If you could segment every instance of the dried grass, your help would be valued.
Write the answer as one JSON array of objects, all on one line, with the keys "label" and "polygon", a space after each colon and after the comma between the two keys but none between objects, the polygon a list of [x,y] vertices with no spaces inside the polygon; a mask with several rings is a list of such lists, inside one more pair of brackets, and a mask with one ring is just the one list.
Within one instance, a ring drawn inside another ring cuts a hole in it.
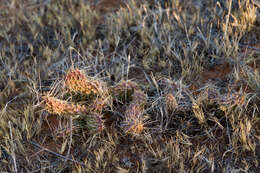
[{"label": "dried grass", "polygon": [[258,6],[250,0],[233,1],[229,0],[156,0],[150,1],[122,0],[114,1],[110,0],[88,1],[80,0],[46,1],[26,0],[22,2],[15,0],[0,4],[0,172],[226,172],[259,172],[260,146],[259,52],[260,38]]}]

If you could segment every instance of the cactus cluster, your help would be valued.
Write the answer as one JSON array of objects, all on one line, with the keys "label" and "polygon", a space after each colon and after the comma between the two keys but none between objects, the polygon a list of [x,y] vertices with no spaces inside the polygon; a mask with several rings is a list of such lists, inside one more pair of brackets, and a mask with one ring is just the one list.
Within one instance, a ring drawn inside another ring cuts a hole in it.
[{"label": "cactus cluster", "polygon": [[50,94],[45,94],[42,98],[42,104],[45,110],[51,114],[77,116],[81,117],[81,122],[85,122],[84,126],[86,126],[91,130],[97,132],[101,132],[104,128],[104,119],[102,115],[104,112],[105,108],[112,108],[114,101],[121,100],[125,95],[130,102],[122,101],[122,102],[127,105],[126,108],[121,126],[125,132],[135,134],[139,134],[143,131],[144,127],[144,110],[146,102],[146,94],[139,88],[138,84],[134,82],[129,80],[120,82],[114,86],[109,86],[104,82],[100,80],[93,79],[84,74],[84,72],[78,69],[70,69],[67,73],[65,77],[64,83],[66,90],[66,95],[70,95],[73,98],[76,94],[77,99],[71,99],[71,101],[67,101],[63,98],[59,98],[48,95]]}]

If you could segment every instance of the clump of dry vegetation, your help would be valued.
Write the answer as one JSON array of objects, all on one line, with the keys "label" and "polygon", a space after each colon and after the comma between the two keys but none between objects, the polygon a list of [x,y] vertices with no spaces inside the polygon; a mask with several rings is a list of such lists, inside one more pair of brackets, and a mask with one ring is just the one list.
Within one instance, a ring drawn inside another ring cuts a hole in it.
[{"label": "clump of dry vegetation", "polygon": [[0,3],[0,158],[0,172],[226,172],[258,172],[260,168],[260,76],[259,72],[260,58],[260,10],[252,0],[167,0],[163,1],[157,0],[143,1],[131,0],[81,0],[77,1],[69,0],[57,1],[16,0]]}]

